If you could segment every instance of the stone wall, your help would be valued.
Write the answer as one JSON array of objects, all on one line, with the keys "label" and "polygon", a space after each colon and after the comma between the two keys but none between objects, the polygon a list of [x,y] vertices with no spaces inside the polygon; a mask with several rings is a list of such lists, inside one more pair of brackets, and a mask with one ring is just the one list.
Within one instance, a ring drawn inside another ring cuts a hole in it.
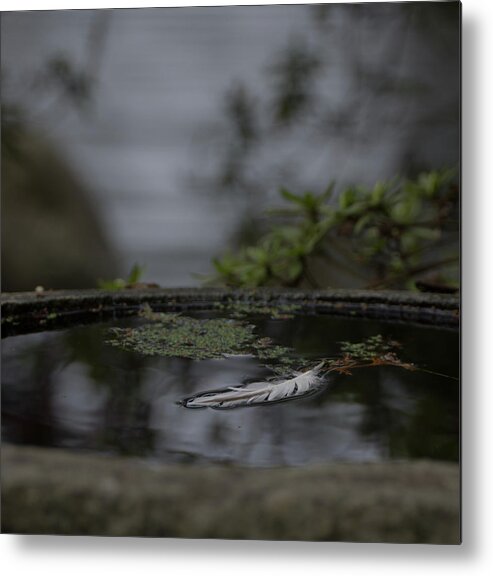
[{"label": "stone wall", "polygon": [[354,464],[339,463],[307,468],[261,469],[218,466],[157,465],[137,460],[78,454],[61,450],[4,446],[2,450],[2,531],[10,533],[246,539],[458,544],[460,540],[459,470],[458,465],[423,461],[417,462]]}]

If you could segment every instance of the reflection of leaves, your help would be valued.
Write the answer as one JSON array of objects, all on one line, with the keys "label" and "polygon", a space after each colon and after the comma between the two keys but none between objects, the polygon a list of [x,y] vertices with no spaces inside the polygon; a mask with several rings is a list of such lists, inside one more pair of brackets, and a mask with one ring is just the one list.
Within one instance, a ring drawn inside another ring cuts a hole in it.
[{"label": "reflection of leaves", "polygon": [[[109,347],[101,346],[102,330],[101,326],[88,326],[67,331],[64,336],[64,341],[70,356],[70,362],[80,362],[86,365],[92,381],[102,388],[106,388],[113,394],[123,393],[130,397],[139,394],[140,372],[144,365],[141,360],[130,356],[123,359],[123,365],[121,353]],[[132,378],[125,381],[114,382],[114,366],[120,366],[127,373],[133,372]]]},{"label": "reflection of leaves", "polygon": [[149,401],[142,399],[142,390],[145,380],[145,369],[148,363],[144,358],[129,354],[123,354],[117,349],[101,345],[105,328],[96,325],[71,329],[64,334],[64,340],[72,362],[80,362],[85,364],[92,383],[106,393],[103,414],[105,421],[104,427],[93,431],[93,442],[106,450],[109,446],[120,454],[133,455],[142,455],[150,452],[154,439],[154,432],[149,426],[150,410]]}]

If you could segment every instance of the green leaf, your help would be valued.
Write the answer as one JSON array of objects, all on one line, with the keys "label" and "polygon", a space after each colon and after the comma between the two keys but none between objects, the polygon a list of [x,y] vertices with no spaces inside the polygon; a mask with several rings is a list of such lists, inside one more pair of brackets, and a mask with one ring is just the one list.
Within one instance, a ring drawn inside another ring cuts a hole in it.
[{"label": "green leaf", "polygon": [[333,194],[335,187],[335,182],[333,181],[331,182],[330,182],[326,189],[321,195],[320,197],[319,197],[321,201],[325,202],[331,198]]},{"label": "green leaf", "polygon": [[402,259],[399,255],[393,255],[390,261],[390,268],[393,272],[398,273],[402,272],[403,271],[405,267],[404,263]]},{"label": "green leaf", "polygon": [[285,276],[288,281],[292,281],[298,278],[302,274],[303,270],[303,265],[299,259],[292,259],[288,264],[283,267],[284,269],[283,271]]},{"label": "green leaf", "polygon": [[[440,238],[442,225],[440,208],[442,204],[437,196],[453,173],[449,171],[436,171],[422,174],[415,180],[393,180],[377,182],[373,187],[349,186],[340,193],[335,206],[327,204],[335,188],[333,181],[321,195],[307,190],[301,196],[281,187],[279,193],[288,204],[283,210],[284,222],[281,226],[273,221],[270,230],[260,241],[236,254],[214,262],[220,278],[230,284],[240,286],[285,285],[295,280],[303,273],[304,259],[320,248],[329,248],[331,239],[343,235],[351,245],[347,255],[366,262],[377,271],[392,272],[405,272],[407,268],[420,265],[423,259],[422,248]],[[447,199],[452,196],[454,189],[447,189]],[[430,226],[422,225],[421,222],[434,223]],[[320,258],[325,252],[320,249]]]},{"label": "green leaf", "polygon": [[392,219],[399,224],[411,224],[416,220],[420,213],[422,208],[421,200],[416,196],[409,196],[404,199],[396,203],[391,209],[391,215]]},{"label": "green leaf", "polygon": [[379,239],[380,237],[380,232],[378,227],[374,226],[371,227],[370,227],[366,230],[365,237],[366,241],[370,241],[372,240]]},{"label": "green leaf", "polygon": [[130,284],[134,284],[140,281],[141,278],[144,272],[145,268],[137,263],[135,263],[132,268],[127,279],[127,283]]},{"label": "green leaf", "polygon": [[236,261],[229,253],[225,253],[222,258],[213,258],[212,262],[217,272],[223,275],[229,275],[234,269],[236,265]]},{"label": "green leaf", "polygon": [[367,227],[371,222],[373,218],[373,214],[369,213],[366,213],[359,218],[356,223],[353,230],[354,234],[357,235],[361,233],[363,229]]},{"label": "green leaf", "polygon": [[319,205],[320,201],[320,197],[315,196],[312,192],[308,191],[302,197],[304,209],[308,212],[311,213],[314,211],[318,210]]},{"label": "green leaf", "polygon": [[344,215],[347,216],[352,216],[350,217],[358,216],[368,210],[368,203],[365,201],[355,201],[355,202],[344,210]]},{"label": "green leaf", "polygon": [[295,194],[291,192],[285,188],[280,188],[279,192],[282,197],[289,202],[295,203],[301,206],[305,205],[304,204],[304,200],[303,197]]},{"label": "green leaf", "polygon": [[343,191],[339,197],[339,204],[340,208],[344,210],[351,206],[355,202],[357,198],[356,190],[353,188],[348,188]]},{"label": "green leaf", "polygon": [[441,236],[441,231],[435,228],[421,227],[415,227],[413,230],[413,234],[418,238],[422,240],[427,241],[433,242],[438,240]]},{"label": "green leaf", "polygon": [[118,278],[110,280],[98,280],[98,286],[100,289],[111,290],[121,290],[126,288],[133,284],[139,282],[145,268],[136,263],[132,268],[127,278],[126,279]]},{"label": "green leaf", "polygon": [[446,179],[445,174],[435,171],[431,171],[433,172],[423,173],[418,176],[417,184],[424,195],[430,198],[436,195]]},{"label": "green leaf", "polygon": [[267,252],[262,248],[257,246],[247,247],[245,252],[247,257],[254,262],[261,264],[267,262],[269,258]]},{"label": "green leaf", "polygon": [[371,193],[370,198],[370,204],[373,206],[377,206],[381,203],[388,188],[387,184],[379,182],[377,182]]},{"label": "green leaf", "polygon": [[125,288],[127,284],[125,280],[121,278],[117,278],[112,280],[98,280],[98,286],[100,289],[113,291],[117,290],[121,290]]},{"label": "green leaf", "polygon": [[418,249],[419,245],[419,239],[416,235],[412,229],[403,233],[400,238],[400,243],[401,251],[405,254],[411,253]]}]

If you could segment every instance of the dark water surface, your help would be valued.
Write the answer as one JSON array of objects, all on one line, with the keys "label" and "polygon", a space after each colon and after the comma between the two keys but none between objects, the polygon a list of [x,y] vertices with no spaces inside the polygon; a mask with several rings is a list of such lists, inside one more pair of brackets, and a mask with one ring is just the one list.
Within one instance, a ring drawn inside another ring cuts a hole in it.
[{"label": "dark water surface", "polygon": [[288,320],[272,320],[259,316],[250,318],[260,336],[269,336],[278,344],[293,347],[302,364],[310,368],[317,359],[337,354],[340,340],[358,341],[380,333],[402,343],[401,358],[428,370],[453,376],[448,378],[422,371],[410,372],[393,367],[363,369],[350,376],[334,375],[324,390],[316,395],[278,404],[225,411],[185,409],[176,402],[199,391],[241,384],[246,379],[266,376],[270,373],[254,358],[249,356],[200,361],[175,358],[146,357],[105,344],[108,328],[116,323],[81,326],[66,330],[11,337],[2,340],[2,441],[19,444],[69,448],[73,450],[137,456],[161,462],[226,463],[260,466],[302,465],[332,461],[377,461],[422,458],[457,461],[459,448],[459,336],[457,331],[374,321],[311,316],[301,316]]}]

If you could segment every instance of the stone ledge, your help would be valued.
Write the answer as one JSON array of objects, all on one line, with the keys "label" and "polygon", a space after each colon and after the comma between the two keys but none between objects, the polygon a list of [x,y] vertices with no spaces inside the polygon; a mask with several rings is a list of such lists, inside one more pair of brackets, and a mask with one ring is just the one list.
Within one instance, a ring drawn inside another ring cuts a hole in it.
[{"label": "stone ledge", "polygon": [[263,469],[218,466],[154,465],[137,460],[81,454],[60,450],[7,446],[2,446],[2,532],[28,534],[65,534],[121,536],[372,542],[460,544],[459,470],[458,465],[425,461],[389,463],[349,464],[340,463],[303,468]]},{"label": "stone ledge", "polygon": [[457,328],[460,315],[458,297],[400,291],[340,290],[323,290],[311,291],[263,289],[249,290],[234,290],[214,288],[184,288],[180,289],[143,289],[112,291],[95,290],[71,291],[48,291],[40,293],[5,293],[1,295],[2,327],[2,336],[6,336],[60,327],[80,322],[93,322],[135,315],[142,304],[148,303],[157,309],[169,311],[211,310],[217,304],[223,304],[229,301],[273,306],[291,304],[299,305],[299,313],[313,313],[418,323]]}]

